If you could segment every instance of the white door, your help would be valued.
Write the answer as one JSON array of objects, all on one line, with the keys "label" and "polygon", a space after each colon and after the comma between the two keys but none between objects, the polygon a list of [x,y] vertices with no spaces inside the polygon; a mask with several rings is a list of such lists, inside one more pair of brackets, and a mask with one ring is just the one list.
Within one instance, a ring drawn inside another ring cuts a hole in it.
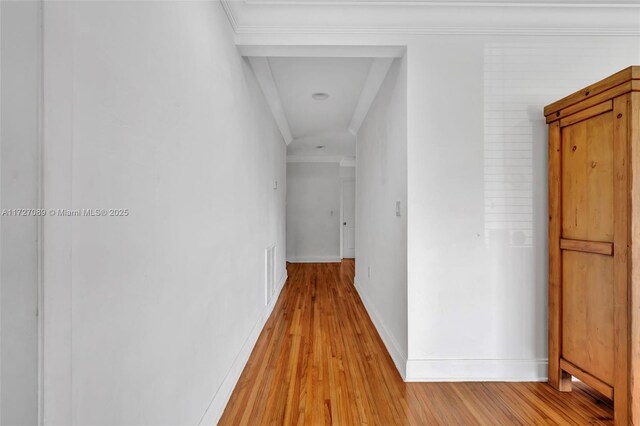
[{"label": "white door", "polygon": [[343,258],[355,258],[355,181],[351,180],[352,181],[344,181],[342,191],[343,221],[342,225],[343,229]]}]

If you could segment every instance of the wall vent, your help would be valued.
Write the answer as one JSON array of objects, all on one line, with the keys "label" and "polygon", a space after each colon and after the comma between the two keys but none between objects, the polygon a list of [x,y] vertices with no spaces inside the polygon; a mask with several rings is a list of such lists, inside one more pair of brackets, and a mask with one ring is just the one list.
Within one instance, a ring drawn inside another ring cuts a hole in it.
[{"label": "wall vent", "polygon": [[268,305],[271,301],[275,292],[275,254],[275,244],[265,250],[265,305]]}]

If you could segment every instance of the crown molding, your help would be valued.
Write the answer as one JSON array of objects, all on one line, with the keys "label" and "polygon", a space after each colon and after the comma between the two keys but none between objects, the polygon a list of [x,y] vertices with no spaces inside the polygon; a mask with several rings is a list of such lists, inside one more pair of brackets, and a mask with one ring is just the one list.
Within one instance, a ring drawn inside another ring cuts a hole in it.
[{"label": "crown molding", "polygon": [[366,28],[344,27],[302,27],[280,26],[244,26],[237,29],[236,33],[240,35],[265,34],[286,35],[409,35],[486,35],[551,36],[626,36],[635,37],[640,36],[640,23],[638,28],[572,28],[568,27],[562,28],[522,28],[492,27],[384,27]]},{"label": "crown molding", "polygon": [[453,0],[447,1],[413,0],[382,1],[384,0],[244,0],[244,4],[259,6],[274,6],[278,5],[299,6],[374,6],[393,7],[402,6],[425,7],[520,7],[553,8],[614,8],[626,7],[639,8],[640,4],[632,0],[607,2],[605,1],[557,1],[551,0],[534,2],[530,1],[515,1],[511,0],[499,1],[483,1]]},{"label": "crown molding", "polygon": [[231,5],[231,0],[220,0],[220,3],[226,15],[232,29],[235,33],[238,33],[238,24]]},{"label": "crown molding", "polygon": [[565,36],[640,36],[640,2],[630,0],[606,1],[557,1],[545,0],[540,2],[504,0],[485,1],[453,0],[449,2],[433,1],[328,0],[220,0],[231,25],[242,44],[269,45],[258,38],[263,35],[304,36],[363,36],[462,35]]}]

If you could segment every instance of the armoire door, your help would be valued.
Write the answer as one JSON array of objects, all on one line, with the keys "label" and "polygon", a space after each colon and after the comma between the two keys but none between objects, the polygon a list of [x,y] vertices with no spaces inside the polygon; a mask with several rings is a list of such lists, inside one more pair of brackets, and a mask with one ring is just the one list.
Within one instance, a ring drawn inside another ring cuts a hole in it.
[{"label": "armoire door", "polygon": [[614,240],[614,120],[611,101],[607,111],[577,122],[561,123],[561,187],[562,227],[561,231],[562,281],[562,359],[587,372],[610,386],[614,386],[614,261],[612,248]]}]

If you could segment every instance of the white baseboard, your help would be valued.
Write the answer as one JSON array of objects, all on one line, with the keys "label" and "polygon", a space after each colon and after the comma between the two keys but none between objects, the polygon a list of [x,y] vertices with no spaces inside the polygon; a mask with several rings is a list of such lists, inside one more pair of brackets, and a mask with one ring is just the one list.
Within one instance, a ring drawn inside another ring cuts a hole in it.
[{"label": "white baseboard", "polygon": [[273,297],[270,304],[266,306],[250,333],[233,363],[223,382],[213,397],[207,409],[198,423],[200,425],[213,425],[217,424],[221,417],[235,387],[247,363],[253,349],[263,329],[279,298],[282,289],[287,279],[287,273],[285,268],[285,272],[278,285],[275,291],[275,297]]},{"label": "white baseboard", "polygon": [[338,255],[337,257],[331,256],[313,256],[309,257],[292,257],[287,259],[288,262],[293,263],[340,263],[341,259]]},{"label": "white baseboard", "polygon": [[354,280],[354,285],[367,311],[390,355],[403,380],[406,378],[407,356],[393,336],[388,332],[383,320],[363,290],[358,284],[357,277]]},{"label": "white baseboard", "polygon": [[472,382],[481,381],[531,382],[547,381],[548,364],[547,359],[528,359],[520,360],[498,359],[408,359],[407,368],[406,382],[443,382],[466,381]]}]

